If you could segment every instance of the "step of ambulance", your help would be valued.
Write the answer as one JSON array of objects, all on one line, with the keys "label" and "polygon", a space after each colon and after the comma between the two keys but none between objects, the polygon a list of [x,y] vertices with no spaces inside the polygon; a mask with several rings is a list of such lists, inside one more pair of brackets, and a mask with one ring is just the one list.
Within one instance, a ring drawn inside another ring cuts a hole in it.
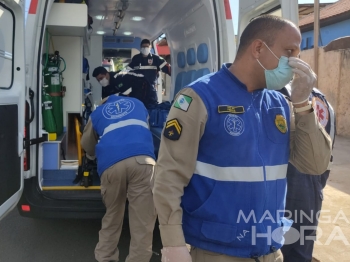
[{"label": "step of ambulance", "polygon": [[76,177],[77,170],[44,170],[43,173],[43,180],[42,184],[43,190],[100,190],[100,180],[98,176],[99,175],[94,175],[93,180],[93,184],[87,188],[84,187],[79,184],[74,184],[73,182]]},{"label": "step of ambulance", "polygon": [[76,190],[72,189],[68,190],[62,190],[62,186],[61,189],[55,190],[47,190],[43,191],[43,194],[47,197],[57,200],[82,200],[86,201],[87,200],[91,201],[92,200],[100,201],[102,200],[100,188],[99,186],[98,189],[82,190]]}]

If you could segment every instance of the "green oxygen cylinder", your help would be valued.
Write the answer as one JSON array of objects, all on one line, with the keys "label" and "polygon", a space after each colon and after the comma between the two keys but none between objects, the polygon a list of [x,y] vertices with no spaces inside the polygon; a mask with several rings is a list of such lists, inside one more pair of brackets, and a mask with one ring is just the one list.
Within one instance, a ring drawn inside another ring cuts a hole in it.
[{"label": "green oxygen cylinder", "polygon": [[61,79],[62,77],[60,73],[52,73],[51,78],[51,82],[49,86],[49,93],[51,97],[53,105],[53,114],[55,119],[57,130],[57,134],[58,136],[62,134],[63,132],[63,109],[62,88],[62,83]]},{"label": "green oxygen cylinder", "polygon": [[45,85],[42,94],[42,112],[44,129],[49,133],[56,133],[57,131],[56,124],[53,113],[52,99],[50,95],[46,93],[46,88],[49,86]]},{"label": "green oxygen cylinder", "polygon": [[55,54],[44,54],[47,56],[47,60],[45,68],[43,73],[44,75],[44,81],[46,85],[48,85],[46,92],[50,95],[52,103],[52,111],[56,125],[56,129],[57,137],[63,133],[63,98],[62,100],[63,95],[62,78],[62,73],[64,70],[60,72],[60,62],[64,60],[59,56],[59,52],[55,50]]}]

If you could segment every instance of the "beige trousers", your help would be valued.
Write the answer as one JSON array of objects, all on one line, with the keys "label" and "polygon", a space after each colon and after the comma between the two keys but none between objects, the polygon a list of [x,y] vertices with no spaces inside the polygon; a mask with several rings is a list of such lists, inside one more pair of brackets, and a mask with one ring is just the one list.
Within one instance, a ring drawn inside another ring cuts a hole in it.
[{"label": "beige trousers", "polygon": [[[191,247],[191,252],[192,262],[255,262],[254,259],[246,258],[241,258],[229,256],[212,252],[204,250],[195,247]],[[283,257],[282,253],[279,249],[277,252],[269,254],[269,255],[258,258],[260,262],[283,262]]]},{"label": "beige trousers", "polygon": [[151,158],[147,156],[139,156],[126,159],[115,164],[105,171],[101,177],[101,192],[103,201],[106,207],[106,212],[102,221],[102,227],[99,233],[99,241],[95,249],[95,257],[98,262],[119,261],[119,254],[118,245],[123,223],[126,199],[129,201],[129,221],[131,238],[129,254],[125,262],[149,262],[152,255],[153,230],[155,225],[156,215],[151,188],[151,178],[152,180],[155,161]]}]

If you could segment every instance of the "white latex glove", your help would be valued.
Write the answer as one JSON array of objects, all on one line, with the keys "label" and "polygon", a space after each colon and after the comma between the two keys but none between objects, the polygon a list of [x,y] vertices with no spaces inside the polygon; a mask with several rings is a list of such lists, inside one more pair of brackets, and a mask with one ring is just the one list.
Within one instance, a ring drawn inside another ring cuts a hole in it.
[{"label": "white latex glove", "polygon": [[289,57],[289,64],[293,69],[294,74],[295,72],[294,78],[291,84],[291,99],[293,104],[301,104],[307,101],[312,90],[315,85],[317,77],[316,75],[308,64],[300,59],[295,57]]},{"label": "white latex glove", "polygon": [[192,262],[192,259],[188,250],[186,246],[182,246],[180,247],[163,247],[162,251],[161,249],[162,255],[162,257],[161,262]]}]

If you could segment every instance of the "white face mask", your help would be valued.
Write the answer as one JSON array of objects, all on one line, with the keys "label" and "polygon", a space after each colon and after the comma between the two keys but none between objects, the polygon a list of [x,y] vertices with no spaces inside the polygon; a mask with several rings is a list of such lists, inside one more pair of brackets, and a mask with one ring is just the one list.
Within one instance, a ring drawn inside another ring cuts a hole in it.
[{"label": "white face mask", "polygon": [[148,56],[150,52],[150,47],[142,47],[141,49],[141,53],[146,56]]},{"label": "white face mask", "polygon": [[109,80],[105,79],[107,78],[105,76],[103,79],[98,82],[100,83],[102,87],[105,87],[109,85]]}]

